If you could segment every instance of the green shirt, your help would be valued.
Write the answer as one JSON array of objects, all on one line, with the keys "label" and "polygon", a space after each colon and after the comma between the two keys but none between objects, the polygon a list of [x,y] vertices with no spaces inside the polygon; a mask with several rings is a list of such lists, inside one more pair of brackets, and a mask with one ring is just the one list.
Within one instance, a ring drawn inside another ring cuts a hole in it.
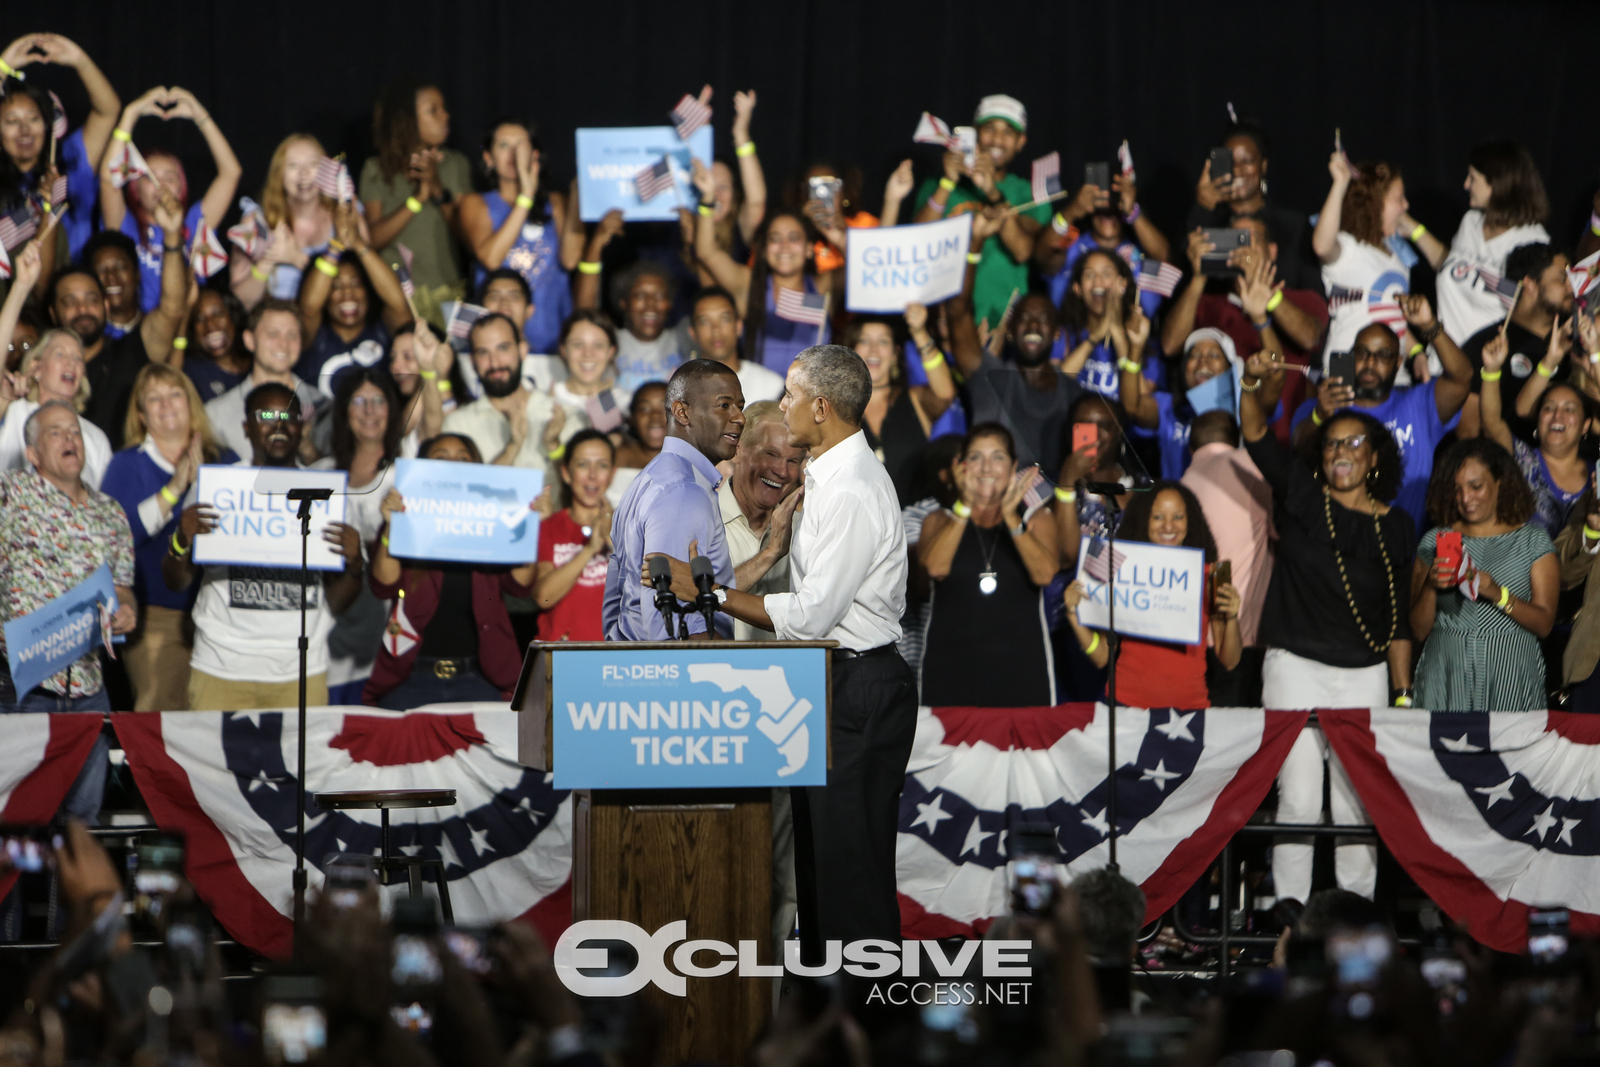
[{"label": "green shirt", "polygon": [[[399,262],[399,255],[393,244],[404,244],[413,255],[411,270],[415,286],[419,291],[460,284],[464,277],[459,251],[440,207],[425,201],[422,211],[409,220],[391,245],[380,250],[380,255],[389,263]],[[384,217],[400,209],[408,197],[415,195],[415,185],[402,173],[388,179],[383,177],[378,158],[372,156],[362,167],[359,182],[359,196],[364,201],[378,200]],[[473,191],[469,164],[465,156],[453,149],[445,149],[438,166],[438,176],[443,187],[457,199]]]},{"label": "green shirt", "polygon": [[[1014,290],[1026,294],[1028,286],[1028,263],[1015,260],[1002,241],[996,238],[986,246],[974,280],[974,314],[977,321],[987,320],[991,327],[996,326]],[[1017,205],[1029,203],[1033,199],[1031,182],[1017,175],[1008,173],[997,183],[1008,204]],[[957,205],[967,202],[986,204],[987,200],[969,179],[963,178],[946,199],[946,214]],[[938,179],[930,178],[918,189],[914,199],[919,212],[936,190]],[[1034,219],[1042,225],[1049,223],[1051,212],[1050,204],[1040,204],[1018,213]]]}]

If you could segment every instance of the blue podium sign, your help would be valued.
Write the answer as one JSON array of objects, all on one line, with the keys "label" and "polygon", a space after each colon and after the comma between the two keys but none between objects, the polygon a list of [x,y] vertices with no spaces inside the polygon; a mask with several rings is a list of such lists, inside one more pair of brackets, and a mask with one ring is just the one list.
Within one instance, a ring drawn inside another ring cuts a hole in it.
[{"label": "blue podium sign", "polygon": [[670,650],[633,648],[619,642],[612,649],[563,651],[556,657],[552,675],[551,719],[556,789],[719,788],[825,785],[826,779],[827,648],[694,649],[692,642]]}]

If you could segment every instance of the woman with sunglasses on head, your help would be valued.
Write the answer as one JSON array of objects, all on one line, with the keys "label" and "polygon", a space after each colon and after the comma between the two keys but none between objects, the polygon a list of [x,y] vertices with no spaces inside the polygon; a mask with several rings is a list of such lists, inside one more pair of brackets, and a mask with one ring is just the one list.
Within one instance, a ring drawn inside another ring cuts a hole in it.
[{"label": "woman with sunglasses on head", "polygon": [[[1359,408],[1340,409],[1311,435],[1304,462],[1283,448],[1268,427],[1286,376],[1280,353],[1263,351],[1250,356],[1242,376],[1241,431],[1248,453],[1273,491],[1279,545],[1259,627],[1270,639],[1263,666],[1263,703],[1269,708],[1380,707],[1411,701],[1410,575],[1416,537],[1410,514],[1392,504],[1403,474],[1398,446],[1384,425]],[[1279,775],[1279,823],[1308,823],[1320,820],[1324,758],[1330,766],[1333,821],[1344,825],[1369,821],[1349,780],[1318,729],[1310,726],[1297,738]],[[1311,889],[1311,844],[1288,841],[1274,845],[1273,870],[1278,898],[1305,901]],[[1370,898],[1376,882],[1375,846],[1340,843],[1335,849],[1338,885]]]}]

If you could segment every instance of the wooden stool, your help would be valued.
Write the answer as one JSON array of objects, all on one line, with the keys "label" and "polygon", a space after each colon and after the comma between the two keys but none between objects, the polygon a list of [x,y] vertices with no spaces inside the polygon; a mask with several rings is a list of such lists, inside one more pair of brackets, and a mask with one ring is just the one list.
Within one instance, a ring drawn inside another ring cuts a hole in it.
[{"label": "wooden stool", "polygon": [[388,873],[392,870],[406,870],[410,897],[422,897],[422,868],[429,867],[436,869],[438,874],[437,882],[443,920],[447,923],[453,922],[453,914],[449,896],[445,866],[442,860],[390,855],[390,810],[450,806],[456,803],[455,789],[415,789],[358,790],[313,793],[313,799],[319,807],[330,810],[377,809],[381,811],[381,856],[372,861],[378,872],[380,885],[388,885]]}]

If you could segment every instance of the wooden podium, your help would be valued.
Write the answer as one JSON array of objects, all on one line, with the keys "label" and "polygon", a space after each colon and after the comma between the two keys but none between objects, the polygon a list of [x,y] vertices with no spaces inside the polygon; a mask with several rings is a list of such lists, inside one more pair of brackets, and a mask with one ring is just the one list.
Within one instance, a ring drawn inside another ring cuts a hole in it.
[{"label": "wooden podium", "polygon": [[[573,921],[619,918],[653,932],[677,920],[687,920],[688,938],[729,942],[756,941],[760,964],[773,962],[771,869],[772,848],[771,787],[719,788],[688,787],[661,789],[573,789]],[[714,978],[687,978],[687,998],[673,997],[650,985],[641,994],[664,1026],[658,1055],[670,1063],[696,1058],[719,1063],[741,1063],[771,1010],[773,979],[740,978],[736,972]],[[763,642],[695,641],[687,642],[530,642],[511,707],[520,712],[519,760],[529,767],[556,772],[561,756],[553,736],[554,688],[564,655],[585,652],[650,652],[669,662],[673,653],[833,648],[836,642]],[[823,715],[815,721],[831,767],[831,657],[824,657]]]}]

